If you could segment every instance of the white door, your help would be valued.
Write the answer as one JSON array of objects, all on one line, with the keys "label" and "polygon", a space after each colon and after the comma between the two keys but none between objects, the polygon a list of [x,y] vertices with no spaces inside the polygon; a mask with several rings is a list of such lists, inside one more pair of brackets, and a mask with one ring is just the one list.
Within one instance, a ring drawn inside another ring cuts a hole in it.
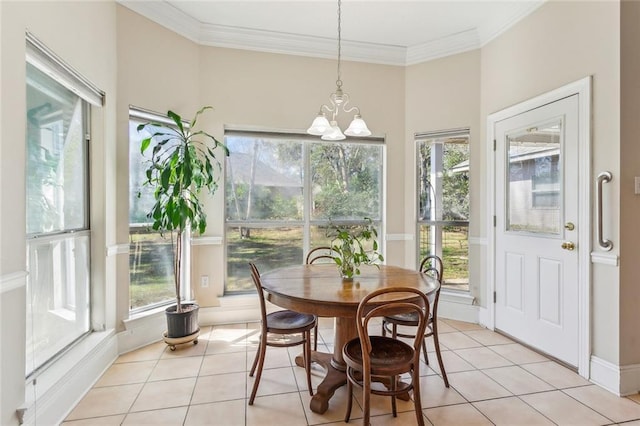
[{"label": "white door", "polygon": [[494,133],[496,141],[495,158],[496,174],[495,227],[495,324],[496,328],[572,366],[578,366],[579,313],[578,308],[579,227],[586,224],[578,224],[578,95],[573,95],[495,123]]}]

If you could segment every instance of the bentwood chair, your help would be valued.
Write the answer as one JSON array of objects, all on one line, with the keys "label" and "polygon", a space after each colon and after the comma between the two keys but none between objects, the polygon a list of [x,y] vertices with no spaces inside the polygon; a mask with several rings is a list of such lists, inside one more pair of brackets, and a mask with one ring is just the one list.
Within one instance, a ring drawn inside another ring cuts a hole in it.
[{"label": "bentwood chair", "polygon": [[306,264],[323,263],[334,263],[333,259],[335,254],[332,248],[328,246],[319,246],[309,251],[306,258],[305,262]]},{"label": "bentwood chair", "polygon": [[[428,319],[427,327],[422,344],[426,364],[429,365],[426,343],[426,338],[433,336],[434,343],[437,359],[444,382],[446,387],[449,388],[449,383],[442,358],[439,342],[437,325],[437,313],[440,291],[443,275],[443,263],[440,257],[433,255],[428,255],[422,261],[420,267],[420,271],[431,276],[439,281],[440,285],[435,293],[428,296],[431,308],[431,313]],[[387,332],[391,333],[393,338],[401,337],[412,338],[416,335],[408,332],[406,328],[415,328],[417,325],[417,317],[411,313],[405,314],[397,314],[384,317],[382,321],[382,335],[385,336]],[[398,332],[398,326],[402,326],[403,332]]]},{"label": "bentwood chair", "polygon": [[[317,318],[313,315],[300,313],[288,310],[281,310],[267,314],[263,288],[257,267],[253,263],[249,263],[251,273],[259,298],[261,314],[261,332],[259,346],[249,376],[253,377],[257,366],[257,373],[248,405],[253,405],[259,384],[263,368],[267,346],[278,347],[287,347],[303,345],[303,355],[309,394],[313,395],[311,380],[311,369],[310,365],[311,357],[311,330],[317,325]],[[295,334],[301,335],[298,339],[294,338]]]},{"label": "bentwood chair", "polygon": [[[347,342],[343,348],[343,355],[346,365],[348,403],[344,422],[349,422],[352,405],[353,384],[363,388],[363,425],[369,426],[370,416],[370,394],[391,396],[393,417],[397,417],[396,397],[412,391],[418,425],[424,425],[420,393],[420,376],[419,372],[422,335],[425,330],[429,313],[429,302],[427,296],[418,289],[405,287],[387,287],[374,291],[363,298],[358,307],[356,316],[358,337]],[[412,345],[397,339],[381,336],[369,336],[368,325],[372,318],[392,314],[396,312],[409,312],[414,314],[417,319],[417,332]],[[410,382],[401,381],[399,376],[409,373]],[[372,387],[372,381],[385,383],[386,387]],[[399,298],[400,294],[410,297]]]},{"label": "bentwood chair", "polygon": [[[309,251],[306,258],[305,262],[306,264],[323,263],[333,263],[334,256],[334,252],[332,248],[328,246],[319,246]],[[314,351],[317,351],[318,333],[318,324],[314,329]]]}]

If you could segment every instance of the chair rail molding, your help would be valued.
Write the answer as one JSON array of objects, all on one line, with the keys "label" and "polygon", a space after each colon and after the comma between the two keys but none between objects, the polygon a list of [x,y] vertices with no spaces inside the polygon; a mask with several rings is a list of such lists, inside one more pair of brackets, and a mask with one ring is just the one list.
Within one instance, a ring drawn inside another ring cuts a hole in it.
[{"label": "chair rail molding", "polygon": [[128,243],[123,243],[119,244],[116,244],[107,246],[106,249],[106,256],[109,257],[115,256],[117,255],[124,254],[128,255],[130,247]]},{"label": "chair rail molding", "polygon": [[20,288],[26,287],[26,283],[28,274],[27,271],[19,271],[0,276],[0,294]]}]

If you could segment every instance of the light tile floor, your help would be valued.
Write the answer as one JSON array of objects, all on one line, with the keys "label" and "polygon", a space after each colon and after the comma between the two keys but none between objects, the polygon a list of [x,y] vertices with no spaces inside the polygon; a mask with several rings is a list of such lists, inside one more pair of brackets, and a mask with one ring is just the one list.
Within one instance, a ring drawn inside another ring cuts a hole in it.
[{"label": "light tile floor", "polygon": [[[120,356],[95,385],[69,414],[63,425],[204,425],[245,426],[332,425],[343,424],[346,401],[346,387],[338,390],[330,402],[329,410],[321,415],[312,412],[303,369],[295,366],[294,359],[301,347],[267,349],[265,368],[254,406],[246,405],[254,381],[248,375],[255,353],[258,336],[258,323],[215,326],[203,328],[197,345],[189,344],[179,346],[175,352],[170,351],[162,341]],[[473,324],[450,320],[440,320],[439,326],[444,360],[451,386],[448,390],[441,379],[434,352],[429,355],[430,366],[421,365],[421,382],[423,413],[427,424],[440,425],[640,425],[640,395],[620,398],[590,383],[566,368],[500,335]],[[416,425],[412,402],[399,401],[397,418],[392,418],[389,398],[373,396],[372,401],[372,425]],[[319,350],[332,351],[333,321],[321,319]],[[351,424],[361,424],[360,391],[356,389]],[[322,380],[323,370],[316,366],[312,378],[314,387]],[[432,341],[428,340],[429,350],[433,351]]]}]

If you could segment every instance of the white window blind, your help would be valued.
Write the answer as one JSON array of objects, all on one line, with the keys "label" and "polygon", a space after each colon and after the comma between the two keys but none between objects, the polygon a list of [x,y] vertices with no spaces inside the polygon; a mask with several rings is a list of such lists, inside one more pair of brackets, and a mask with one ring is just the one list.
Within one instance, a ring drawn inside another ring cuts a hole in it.
[{"label": "white window blind", "polygon": [[32,34],[28,32],[26,34],[26,60],[30,63],[62,85],[88,102],[96,106],[103,106],[105,94],[101,90],[59,57]]}]

